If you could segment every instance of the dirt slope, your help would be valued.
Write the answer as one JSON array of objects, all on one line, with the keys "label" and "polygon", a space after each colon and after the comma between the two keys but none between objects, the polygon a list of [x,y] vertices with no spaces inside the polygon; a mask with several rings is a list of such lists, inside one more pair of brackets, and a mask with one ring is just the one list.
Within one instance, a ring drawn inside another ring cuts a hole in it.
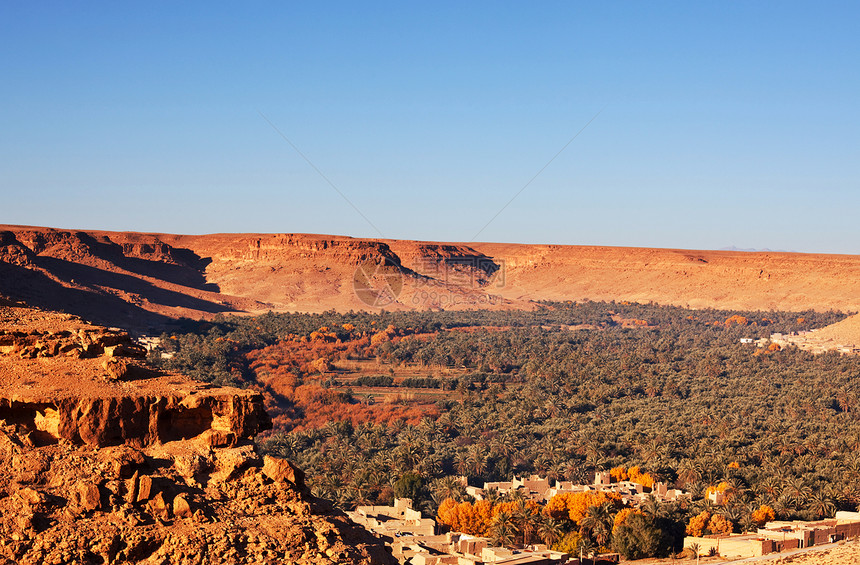
[{"label": "dirt slope", "polygon": [[832,343],[854,347],[860,347],[860,315],[854,315],[834,324],[815,331],[814,334],[815,339],[822,342],[831,341]]},{"label": "dirt slope", "polygon": [[860,293],[855,282],[860,279],[860,256],[811,254],[767,253],[487,243],[468,244],[366,239],[310,234],[237,234],[183,235],[65,230],[19,226],[0,226],[0,294],[42,307],[62,309],[102,323],[141,328],[160,326],[180,316],[209,317],[221,312],[312,311],[387,308],[531,308],[538,300],[632,300],[700,307],[803,310],[860,310]]}]

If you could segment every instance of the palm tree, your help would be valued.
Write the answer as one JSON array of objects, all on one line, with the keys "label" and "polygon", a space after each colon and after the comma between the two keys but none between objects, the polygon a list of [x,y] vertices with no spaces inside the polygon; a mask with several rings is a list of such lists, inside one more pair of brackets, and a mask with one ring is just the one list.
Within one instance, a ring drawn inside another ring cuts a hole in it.
[{"label": "palm tree", "polygon": [[702,477],[698,467],[692,460],[686,460],[679,469],[678,474],[680,480],[686,485],[700,481]]},{"label": "palm tree", "polygon": [[469,456],[467,451],[461,451],[457,453],[455,461],[455,467],[458,474],[462,475],[466,475],[469,470]]},{"label": "palm tree", "polygon": [[747,486],[742,477],[736,476],[732,476],[725,481],[729,484],[729,489],[727,489],[726,494],[732,498],[737,499],[742,498],[745,494],[747,490]]},{"label": "palm tree", "polygon": [[838,503],[844,507],[856,507],[860,499],[860,488],[852,482],[853,483],[845,483],[838,488],[838,493],[836,497]]},{"label": "palm tree", "polygon": [[723,507],[723,508],[716,512],[724,517],[734,524],[737,524],[743,521],[744,515],[744,510],[742,507],[735,505]]},{"label": "palm tree", "polygon": [[482,447],[476,444],[470,449],[469,460],[470,467],[474,474],[478,477],[482,476],[486,466],[487,458]]},{"label": "palm tree", "polygon": [[431,484],[432,497],[438,504],[446,499],[451,498],[458,502],[462,502],[465,497],[465,488],[462,482],[456,477],[450,475],[434,480]]},{"label": "palm tree", "polygon": [[753,519],[751,513],[745,513],[742,520],[740,524],[742,532],[754,532],[758,529],[758,525]]},{"label": "palm tree", "polygon": [[580,562],[582,562],[583,557],[588,556],[591,560],[593,565],[594,561],[594,555],[597,551],[597,547],[591,539],[587,537],[582,537],[579,542],[580,558]]},{"label": "palm tree", "polygon": [[512,491],[509,491],[509,497],[511,501],[516,502],[525,502],[525,496],[524,487],[520,487]]},{"label": "palm tree", "polygon": [[703,469],[701,473],[704,480],[709,484],[715,484],[722,478],[723,474],[723,470],[712,466]]},{"label": "palm tree", "polygon": [[612,514],[612,505],[609,501],[596,506],[592,506],[588,508],[580,523],[583,530],[589,532],[595,539],[600,546],[606,546],[610,539],[614,522],[614,518]]},{"label": "palm tree", "polygon": [[807,485],[801,477],[794,477],[785,481],[782,494],[786,499],[787,503],[797,508],[803,505],[809,498],[812,493],[812,489]]},{"label": "palm tree", "polygon": [[505,500],[506,496],[500,493],[496,487],[491,487],[484,492],[484,499],[492,505],[495,506],[496,504]]},{"label": "palm tree", "polygon": [[641,508],[644,513],[653,517],[657,517],[660,515],[661,509],[662,504],[660,500],[656,498],[654,494],[649,494],[646,498],[644,502],[642,503]]},{"label": "palm tree", "polygon": [[564,532],[561,521],[556,520],[550,517],[544,517],[540,519],[538,526],[538,534],[544,543],[550,548],[559,540],[562,538]]},{"label": "palm tree", "polygon": [[534,510],[523,498],[515,500],[515,504],[512,510],[513,517],[523,537],[523,544],[528,545],[531,541],[532,537],[538,526],[538,518]]},{"label": "palm tree", "polygon": [[369,504],[369,497],[371,490],[369,483],[364,476],[357,476],[348,487],[347,491],[352,501],[357,506],[361,506]]},{"label": "palm tree", "polygon": [[697,565],[698,565],[699,561],[699,554],[701,549],[701,545],[697,543],[693,542],[687,547],[694,553],[696,557],[696,561]]},{"label": "palm tree", "polygon": [[703,498],[705,499],[697,500],[691,507],[698,513],[702,511],[707,510],[712,513],[717,506],[708,498]]},{"label": "palm tree", "polygon": [[446,476],[434,482],[434,488],[440,490],[448,497],[454,498],[455,500],[460,501],[465,494],[465,486],[464,481],[457,477],[451,476]]},{"label": "palm tree", "polygon": [[432,419],[433,418],[425,417],[421,420],[420,426],[421,430],[428,442],[432,442],[441,433],[441,428],[437,421]]},{"label": "palm tree", "polygon": [[836,510],[836,506],[832,498],[822,491],[817,491],[809,497],[809,510],[813,512],[820,519],[833,514]]},{"label": "palm tree", "polygon": [[491,532],[494,545],[505,546],[512,545],[517,533],[517,529],[512,515],[505,511],[500,511],[493,520],[491,527]]}]

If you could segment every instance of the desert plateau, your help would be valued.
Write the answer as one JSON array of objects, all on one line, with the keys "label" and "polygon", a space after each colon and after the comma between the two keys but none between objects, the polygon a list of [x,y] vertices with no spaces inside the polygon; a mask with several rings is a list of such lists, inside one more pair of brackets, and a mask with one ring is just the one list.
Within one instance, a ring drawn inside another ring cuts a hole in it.
[{"label": "desert plateau", "polygon": [[426,309],[529,308],[539,301],[580,300],[622,300],[704,308],[763,310],[860,310],[855,282],[860,276],[860,256],[844,255],[480,243],[468,244],[366,239],[308,234],[218,234],[201,236],[70,230],[17,226],[0,226],[0,256],[5,274],[0,280],[0,291],[52,307],[60,303],[94,319],[116,324],[124,318],[137,325],[188,316],[203,317],[219,313],[314,312],[374,309],[354,291],[354,273],[361,264],[389,265],[403,279],[402,292],[381,306],[390,309]]},{"label": "desert plateau", "polygon": [[717,565],[730,563],[860,565],[860,72],[860,3],[843,1],[467,2],[67,2],[0,2],[0,307],[0,565]]},{"label": "desert plateau", "polygon": [[[846,437],[825,453],[800,440],[839,425],[854,425],[857,303],[851,282],[860,266],[857,256],[380,240],[301,234],[167,235],[5,226],[1,227],[0,408],[9,473],[3,482],[3,550],[8,563],[234,562],[239,563],[448,563],[443,559],[467,559],[471,563],[561,563],[586,549],[605,560],[666,554],[682,560],[692,546],[725,558],[760,555],[789,562],[818,559],[784,540],[785,532],[826,531],[832,540],[860,536],[853,458],[841,455]],[[768,386],[781,391],[768,410],[812,416],[795,442],[773,435],[780,427],[737,419],[717,408],[724,405],[756,415],[761,408],[743,408],[752,394],[773,395]],[[847,471],[845,486],[817,494],[810,483],[774,469],[789,462],[788,452]],[[794,403],[824,377],[827,400],[812,407]],[[856,551],[851,543],[827,552],[837,560]],[[713,425],[718,427],[721,451],[709,452]],[[771,381],[750,383],[749,374],[770,371]],[[707,386],[713,380],[734,383],[732,391]],[[550,410],[532,404],[539,399],[561,404]],[[653,430],[629,437],[622,430],[643,427]]]}]

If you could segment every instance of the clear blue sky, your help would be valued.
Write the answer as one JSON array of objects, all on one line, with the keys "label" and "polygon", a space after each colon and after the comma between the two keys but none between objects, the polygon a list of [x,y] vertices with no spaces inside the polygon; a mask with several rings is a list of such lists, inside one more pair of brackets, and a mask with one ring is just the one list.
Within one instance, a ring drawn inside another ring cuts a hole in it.
[{"label": "clear blue sky", "polygon": [[[0,222],[80,228],[177,232],[307,232],[395,238],[468,241],[597,113],[603,111],[480,235],[478,240],[697,248],[745,247],[860,254],[860,4],[853,2],[313,2],[197,3],[8,1],[0,3]],[[258,114],[263,112],[370,220],[372,227]]]}]

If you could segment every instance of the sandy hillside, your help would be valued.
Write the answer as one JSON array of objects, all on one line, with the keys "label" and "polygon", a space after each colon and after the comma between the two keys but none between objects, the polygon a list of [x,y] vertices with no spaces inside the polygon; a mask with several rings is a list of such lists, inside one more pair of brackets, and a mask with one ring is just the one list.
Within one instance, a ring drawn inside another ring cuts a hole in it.
[{"label": "sandy hillside", "polygon": [[831,340],[836,343],[843,344],[848,344],[856,346],[860,346],[860,315],[853,315],[837,323],[813,332],[816,338],[822,340]]},{"label": "sandy hillside", "polygon": [[805,553],[800,553],[783,557],[775,557],[763,562],[769,565],[781,565],[785,564],[800,565],[855,565],[860,564],[860,545],[857,541],[847,543],[828,550],[820,551],[811,550]]},{"label": "sandy hillside", "polygon": [[[806,550],[797,550],[785,553],[777,553],[753,559],[746,559],[728,560],[717,556],[713,557],[703,556],[699,558],[699,565],[720,565],[730,563],[758,563],[765,565],[860,565],[860,540],[841,542],[835,546],[829,546],[824,549],[810,548]],[[665,558],[653,558],[631,561],[622,561],[622,563],[633,565],[695,565],[697,562],[695,558],[686,557],[677,559]]]},{"label": "sandy hillside", "polygon": [[649,301],[686,306],[747,309],[822,310],[834,309],[858,311],[860,300],[856,285],[860,271],[860,256],[760,252],[700,251],[663,249],[492,244],[472,244],[475,249],[505,264],[507,283],[500,293],[506,297],[526,299],[576,299]]}]

